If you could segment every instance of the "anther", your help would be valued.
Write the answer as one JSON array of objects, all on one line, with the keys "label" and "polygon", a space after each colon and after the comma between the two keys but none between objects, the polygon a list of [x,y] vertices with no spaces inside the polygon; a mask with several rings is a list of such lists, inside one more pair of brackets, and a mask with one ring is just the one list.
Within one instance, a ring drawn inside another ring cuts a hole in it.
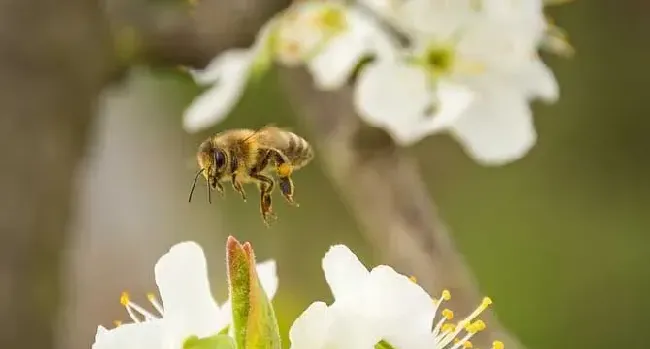
[{"label": "anther", "polygon": [[408,279],[414,283],[417,283],[417,279],[416,277],[412,275],[413,276],[408,277],[410,278]]},{"label": "anther", "polygon": [[128,292],[125,291],[121,293],[120,300],[121,305],[125,306],[126,308],[130,302],[130,298]]},{"label": "anther", "polygon": [[449,301],[451,299],[451,295],[450,291],[449,291],[445,289],[442,293],[441,298],[445,300],[445,301]]},{"label": "anther", "polygon": [[455,331],[456,327],[456,325],[451,323],[447,323],[443,325],[442,326],[441,331],[444,333],[452,332]]},{"label": "anther", "polygon": [[118,320],[114,320],[113,323],[115,327],[118,327],[122,325],[122,321]]},{"label": "anther", "polygon": [[467,349],[473,348],[473,344],[469,341],[467,341],[463,343],[463,347]]},{"label": "anther", "polygon": [[149,301],[158,312],[162,315],[163,315],[163,308],[159,301],[157,299],[154,293],[151,292],[146,294],[147,298]]},{"label": "anther", "polygon": [[504,343],[500,341],[494,341],[492,345],[492,349],[504,349]]},{"label": "anther", "polygon": [[454,316],[454,312],[449,309],[444,309],[442,312],[442,316],[448,320],[452,320]]}]

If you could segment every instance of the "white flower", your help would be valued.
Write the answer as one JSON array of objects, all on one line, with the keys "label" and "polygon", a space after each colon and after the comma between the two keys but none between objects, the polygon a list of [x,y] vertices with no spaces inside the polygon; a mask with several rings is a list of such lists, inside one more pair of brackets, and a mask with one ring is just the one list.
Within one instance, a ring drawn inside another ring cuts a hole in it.
[{"label": "white flower", "polygon": [[545,30],[541,7],[534,6],[537,1],[530,0],[528,6],[506,7],[507,0],[491,0],[483,2],[480,9],[475,8],[474,1],[409,0],[398,12],[410,26],[412,45],[402,58],[377,60],[360,73],[355,95],[355,102],[360,115],[370,124],[386,128],[400,145],[410,145],[433,133],[448,131],[460,142],[468,153],[480,163],[494,165],[506,163],[524,156],[535,143],[536,136],[529,104],[530,100],[538,98],[551,102],[557,99],[558,89],[554,76],[536,54]]},{"label": "white flower", "polygon": [[[179,349],[184,340],[193,335],[204,337],[216,334],[231,323],[231,314],[230,299],[220,306],[213,299],[209,283],[205,258],[201,247],[193,242],[183,242],[174,246],[160,258],[155,267],[155,276],[162,301],[162,305],[152,293],[146,296],[159,314],[155,315],[130,300],[128,294],[123,293],[121,300],[133,322],[120,325],[109,331],[102,326],[98,327],[93,349],[139,349],[143,348],[154,349]],[[275,260],[268,260],[257,265],[257,272],[264,290],[270,299],[274,298],[278,285]]]},{"label": "white flower", "polygon": [[382,32],[372,19],[346,5],[341,1],[305,1],[296,3],[267,22],[261,29],[253,46],[247,49],[231,49],[219,55],[203,70],[189,70],[195,81],[202,85],[214,85],[195,100],[184,112],[183,127],[190,132],[195,132],[219,123],[232,111],[239,101],[246,88],[257,59],[264,55],[263,59],[289,66],[306,64],[308,69],[313,75],[316,86],[322,89],[336,89],[345,84],[361,59],[369,55],[379,55],[388,56],[393,54],[395,46],[391,38]]},{"label": "white flower", "polygon": [[183,128],[189,132],[196,132],[216,124],[225,119],[238,103],[246,88],[257,59],[267,47],[268,41],[275,24],[275,20],[271,20],[262,27],[255,42],[250,48],[242,49],[230,49],[218,55],[202,70],[188,69],[196,83],[202,85],[213,85],[208,90],[194,100],[184,112],[183,119]]},{"label": "white flower", "polygon": [[364,57],[381,55],[386,56],[394,55],[396,47],[394,40],[381,29],[374,19],[341,1],[305,1],[296,3],[278,20],[281,22],[276,33],[276,54],[278,62],[287,65],[305,64],[312,75],[315,83],[318,88],[326,90],[337,89],[345,84],[358,64]]},{"label": "white flower", "polygon": [[[398,273],[389,266],[383,265],[378,266],[369,271],[345,245],[332,246],[323,259],[323,268],[326,280],[330,287],[335,300],[330,306],[322,302],[314,302],[293,323],[289,334],[292,349],[373,349],[377,343],[382,341],[397,349],[458,349],[475,333],[483,329],[486,325],[480,320],[471,322],[485,310],[491,301],[487,299],[469,316],[460,320],[456,326],[448,322],[454,315],[448,308],[441,312],[441,318],[434,323],[440,303],[450,298],[450,292],[444,291],[440,300],[434,300],[418,285],[409,278]],[[457,342],[453,342],[462,332],[466,332]]]}]

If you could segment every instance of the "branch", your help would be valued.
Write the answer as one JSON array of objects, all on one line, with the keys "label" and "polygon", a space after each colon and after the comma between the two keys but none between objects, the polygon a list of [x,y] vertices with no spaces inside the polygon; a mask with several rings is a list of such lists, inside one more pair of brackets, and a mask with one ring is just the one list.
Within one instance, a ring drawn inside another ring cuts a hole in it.
[{"label": "branch", "polygon": [[[449,233],[427,193],[415,160],[402,152],[385,131],[364,126],[355,112],[352,102],[352,86],[333,92],[323,92],[315,89],[310,76],[304,70],[292,69],[282,69],[281,81],[287,90],[290,101],[305,118],[320,152],[320,156],[325,170],[351,210],[370,243],[393,265],[402,272],[416,276],[418,282],[434,296],[446,288],[452,293],[451,307],[460,314],[469,314],[480,302],[482,298],[477,285],[461,256],[454,246]],[[487,330],[475,342],[482,348],[489,348],[493,340],[502,340],[508,348],[523,348],[521,344],[506,331],[490,311],[482,317],[488,325]]]},{"label": "branch", "polygon": [[114,31],[118,38],[118,48],[125,51],[122,56],[130,65],[137,59],[147,64],[172,66],[183,65],[199,68],[205,67],[214,56],[227,49],[248,47],[252,44],[259,29],[270,17],[290,5],[291,0],[199,0],[196,5],[181,2],[140,0],[107,0],[107,13]]},{"label": "branch", "polygon": [[96,3],[83,0],[45,1],[5,0],[0,3],[0,104],[3,113],[0,119],[0,156],[3,170],[0,174],[0,320],[0,348],[55,348],[55,324],[60,322],[58,313],[62,288],[61,280],[62,264],[67,241],[67,225],[71,206],[75,169],[84,152],[90,124],[93,119],[95,103],[102,86],[110,79],[114,70],[113,58],[106,24]]}]

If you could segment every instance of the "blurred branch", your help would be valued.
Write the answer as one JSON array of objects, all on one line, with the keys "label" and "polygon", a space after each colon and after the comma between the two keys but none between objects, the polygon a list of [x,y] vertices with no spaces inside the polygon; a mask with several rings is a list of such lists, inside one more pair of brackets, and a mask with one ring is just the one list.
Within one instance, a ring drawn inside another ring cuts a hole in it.
[{"label": "blurred branch", "polygon": [[61,268],[67,241],[67,224],[71,206],[75,169],[83,155],[98,93],[111,76],[114,68],[107,27],[97,3],[83,0],[46,1],[4,0],[0,4],[0,103],[3,115],[0,119],[0,156],[3,170],[0,174],[0,320],[0,348],[53,348],[55,341],[55,324],[59,322],[58,305],[61,300]]},{"label": "blurred branch", "polygon": [[[369,241],[393,266],[401,272],[416,276],[418,282],[433,295],[439,294],[444,288],[451,290],[452,298],[450,306],[460,314],[469,314],[480,302],[482,298],[471,273],[466,266],[461,255],[456,249],[445,226],[428,194],[415,160],[402,152],[384,130],[363,126],[352,105],[352,86],[333,92],[323,92],[315,89],[309,74],[303,70],[293,69],[282,69],[281,80],[286,88],[291,102],[305,118],[319,149],[324,168],[345,200]],[[509,335],[490,311],[483,318],[488,325],[488,329],[473,341],[481,348],[489,348],[493,340],[503,340],[507,348],[523,348],[517,340]]]},{"label": "blurred branch", "polygon": [[133,59],[132,55],[148,64],[175,65],[184,65],[198,67],[205,67],[215,55],[227,49],[237,47],[247,47],[251,45],[259,29],[270,17],[290,4],[292,0],[200,0],[194,5],[190,5],[190,1],[112,0],[106,0],[106,10],[114,31],[118,38],[118,49],[122,50],[122,56],[129,60]]}]

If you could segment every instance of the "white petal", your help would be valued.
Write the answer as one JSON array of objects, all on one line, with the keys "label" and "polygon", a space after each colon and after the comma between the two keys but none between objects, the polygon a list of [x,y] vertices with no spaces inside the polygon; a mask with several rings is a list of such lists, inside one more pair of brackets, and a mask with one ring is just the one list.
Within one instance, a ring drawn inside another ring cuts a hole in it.
[{"label": "white petal", "polygon": [[381,331],[381,336],[396,348],[412,348],[419,343],[423,349],[431,343],[425,341],[421,342],[417,341],[422,338],[427,338],[432,328],[435,311],[433,301],[424,289],[405,276],[398,273],[389,266],[381,265],[376,267],[370,272],[370,276],[362,302],[365,302],[366,311],[373,318],[378,320],[375,327]]},{"label": "white petal", "polygon": [[447,127],[454,123],[467,109],[471,104],[475,97],[474,91],[462,85],[442,80],[436,85],[437,107],[434,111],[433,115],[428,116],[432,119],[422,129],[423,133],[429,134]]},{"label": "white petal", "polygon": [[100,326],[98,329],[95,341],[91,349],[134,349],[149,348],[154,349],[165,348],[163,340],[164,336],[162,324],[162,320],[158,319],[139,323],[124,324],[110,330],[107,330]]},{"label": "white petal", "polygon": [[274,260],[268,260],[261,263],[257,263],[256,271],[261,284],[261,285],[270,301],[275,295],[278,288],[277,265]]},{"label": "white petal", "polygon": [[100,325],[99,325],[96,332],[95,341],[97,342],[101,336],[109,332],[109,330],[104,327]]},{"label": "white petal", "polygon": [[519,91],[515,91],[495,86],[492,91],[484,91],[462,116],[455,121],[451,128],[451,134],[460,141],[466,151],[478,162],[485,165],[502,165],[516,160],[526,155],[536,142],[536,135],[531,112],[525,95]]},{"label": "white petal", "polygon": [[331,39],[323,49],[313,59],[308,62],[308,68],[313,77],[317,88],[325,90],[337,89],[345,85],[354,69],[363,56],[369,51],[362,41],[352,32],[348,31]]},{"label": "white petal", "polygon": [[557,101],[559,97],[559,88],[558,83],[552,70],[539,59],[536,59],[528,65],[523,74],[521,74],[519,82],[524,84],[523,88],[530,93],[531,97],[538,97],[548,103],[553,103]]},{"label": "white petal", "polygon": [[205,258],[201,247],[193,242],[183,242],[172,247],[169,252],[161,257],[155,267],[155,276],[163,304],[165,325],[169,325],[168,329],[176,339],[183,339],[191,335],[202,337],[209,336],[220,330],[218,326],[221,315],[220,310],[213,298],[210,288]]},{"label": "white petal", "polygon": [[440,40],[445,40],[451,37],[465,23],[469,20],[472,13],[470,0],[437,1],[425,0],[411,0],[403,2],[399,9],[399,14],[401,25],[408,29],[409,32],[422,33],[426,36],[436,38]]},{"label": "white petal", "polygon": [[205,128],[216,124],[225,118],[237,104],[245,89],[248,78],[251,65],[250,55],[246,56],[240,56],[239,59],[228,62],[230,64],[222,64],[219,73],[218,80],[215,85],[194,100],[190,106],[185,110],[183,124],[184,128],[189,132],[195,132]]},{"label": "white petal", "polygon": [[391,61],[381,61],[369,65],[361,72],[355,89],[354,102],[361,118],[371,125],[385,128],[399,144],[406,145],[418,140],[421,135],[417,131],[425,117],[427,110],[433,103],[433,91],[429,89],[429,84],[425,72],[417,67]]},{"label": "white petal", "polygon": [[326,341],[332,321],[328,313],[328,308],[326,304],[322,302],[314,302],[294,321],[289,332],[289,336],[291,344],[290,349],[319,349],[323,347]]},{"label": "white petal", "polygon": [[289,335],[291,343],[290,349],[318,349],[325,348],[348,349],[373,349],[375,344],[381,339],[378,332],[373,329],[370,322],[366,318],[358,316],[363,314],[354,313],[349,306],[336,306],[328,307],[322,302],[314,302],[296,319],[291,328]]},{"label": "white petal", "polygon": [[363,284],[365,278],[369,276],[369,272],[352,251],[344,245],[336,245],[331,247],[322,260],[322,266],[325,276],[327,282],[335,299],[343,299],[359,291],[359,285]]},{"label": "white petal", "polygon": [[218,55],[202,70],[190,69],[189,71],[196,83],[202,85],[209,85],[218,81],[224,74],[227,76],[228,72],[238,70],[246,62],[250,62],[251,58],[251,52],[247,49],[230,49]]}]

